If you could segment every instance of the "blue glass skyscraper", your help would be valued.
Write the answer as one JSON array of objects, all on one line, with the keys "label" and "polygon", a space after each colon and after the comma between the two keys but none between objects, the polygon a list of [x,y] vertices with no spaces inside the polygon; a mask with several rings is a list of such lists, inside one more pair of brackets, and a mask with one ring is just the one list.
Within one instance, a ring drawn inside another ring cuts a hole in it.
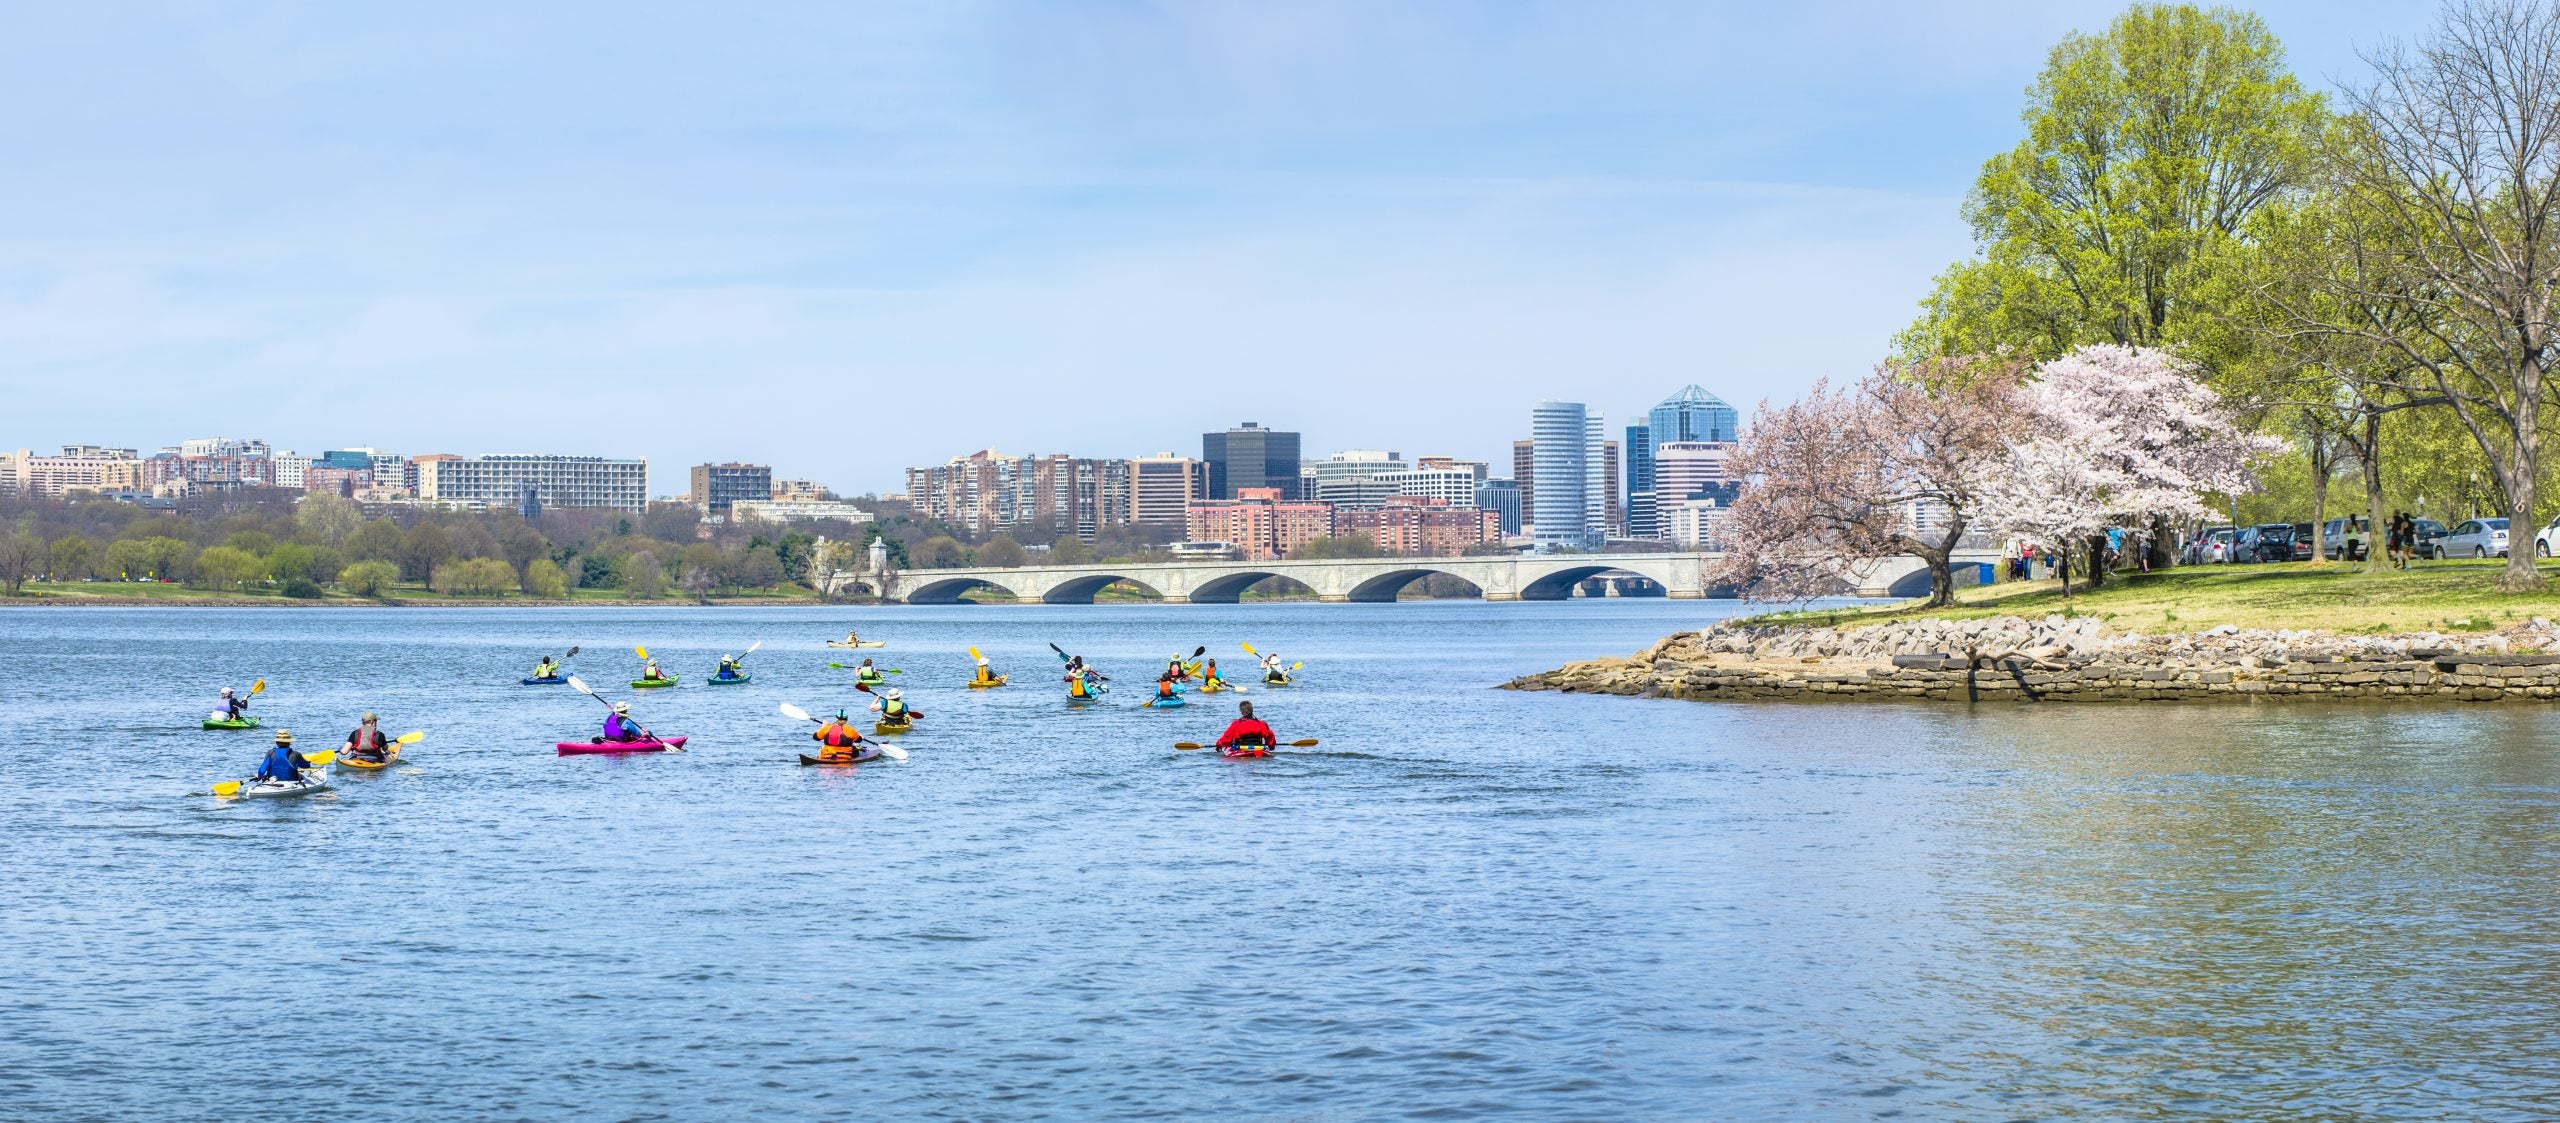
[{"label": "blue glass skyscraper", "polygon": [[1739,412],[1713,394],[1692,383],[1650,409],[1644,423],[1629,425],[1626,430],[1626,508],[1630,534],[1637,537],[1661,537],[1666,531],[1658,516],[1655,449],[1663,444],[1679,442],[1733,442],[1738,440]]}]

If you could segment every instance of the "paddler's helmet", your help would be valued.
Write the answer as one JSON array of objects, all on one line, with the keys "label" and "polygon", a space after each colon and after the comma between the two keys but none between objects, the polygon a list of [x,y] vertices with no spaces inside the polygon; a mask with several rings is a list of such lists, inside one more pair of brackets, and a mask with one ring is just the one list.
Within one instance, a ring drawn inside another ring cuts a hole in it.
[{"label": "paddler's helmet", "polygon": [[982,655],[976,658],[976,665],[981,666],[985,666],[989,665],[989,659]]},{"label": "paddler's helmet", "polygon": [[626,702],[617,702],[612,705],[612,712],[616,714],[628,714],[630,705]]},{"label": "paddler's helmet", "polygon": [[233,696],[235,692],[234,688],[225,686],[221,691],[221,695],[225,697]]},{"label": "paddler's helmet", "polygon": [[294,736],[289,730],[279,729],[275,734],[275,744],[282,746],[291,746],[294,742]]},{"label": "paddler's helmet", "polygon": [[834,715],[836,720],[841,721],[849,720],[849,715],[848,710],[844,708],[840,708]]},{"label": "paddler's helmet", "polygon": [[735,662],[739,657],[734,654],[727,654],[722,657],[722,662]]},{"label": "paddler's helmet", "polygon": [[902,691],[898,688],[892,687],[887,690],[886,697],[892,700],[897,700],[902,698]]}]

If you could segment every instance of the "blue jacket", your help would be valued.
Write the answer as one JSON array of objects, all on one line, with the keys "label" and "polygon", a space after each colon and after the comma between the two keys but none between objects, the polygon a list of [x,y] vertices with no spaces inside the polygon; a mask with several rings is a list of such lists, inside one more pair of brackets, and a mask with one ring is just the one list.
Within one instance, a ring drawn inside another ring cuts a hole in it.
[{"label": "blue jacket", "polygon": [[256,778],[261,781],[272,780],[293,782],[300,780],[302,770],[310,767],[310,761],[289,746],[279,745],[274,747],[262,763]]}]

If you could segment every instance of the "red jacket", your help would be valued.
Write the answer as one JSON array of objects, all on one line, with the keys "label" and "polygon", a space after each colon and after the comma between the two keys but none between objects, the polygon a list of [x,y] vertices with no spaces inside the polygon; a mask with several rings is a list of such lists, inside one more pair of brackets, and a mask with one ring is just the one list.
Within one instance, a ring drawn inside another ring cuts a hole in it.
[{"label": "red jacket", "polygon": [[1258,738],[1263,745],[1276,744],[1276,735],[1266,723],[1254,718],[1240,718],[1231,724],[1215,744],[1222,749],[1232,747],[1248,737]]}]

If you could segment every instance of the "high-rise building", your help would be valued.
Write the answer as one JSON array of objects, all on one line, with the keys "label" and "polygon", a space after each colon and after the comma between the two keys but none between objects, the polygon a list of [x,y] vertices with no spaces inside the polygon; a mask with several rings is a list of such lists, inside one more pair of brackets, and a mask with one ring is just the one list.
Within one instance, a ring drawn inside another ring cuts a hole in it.
[{"label": "high-rise building", "polygon": [[1529,528],[1540,549],[1590,549],[1599,544],[1592,539],[1598,519],[1588,513],[1600,489],[1600,477],[1591,470],[1589,451],[1595,423],[1582,403],[1551,400],[1538,402],[1532,410],[1533,471],[1532,484],[1537,506]]},{"label": "high-rise building", "polygon": [[1628,536],[1642,538],[1665,538],[1669,533],[1662,510],[1679,499],[1661,488],[1654,476],[1655,450],[1660,444],[1675,442],[1737,442],[1740,415],[1730,405],[1696,385],[1688,385],[1650,410],[1644,422],[1627,426],[1625,447],[1626,519]]},{"label": "high-rise building", "polygon": [[1362,479],[1384,473],[1405,471],[1410,467],[1397,452],[1390,450],[1349,450],[1337,453],[1328,459],[1303,461],[1300,468],[1302,487],[1319,485],[1337,480]]},{"label": "high-rise building", "polygon": [[647,501],[647,460],[585,456],[521,455],[483,455],[479,456],[422,457],[415,463],[419,499],[447,503],[478,503],[501,508],[514,508],[523,503],[528,487],[535,492],[535,501],[543,508],[608,508],[637,513],[645,510]]},{"label": "high-rise building", "polygon": [[1454,469],[1419,469],[1378,475],[1372,479],[1392,486],[1397,495],[1432,499],[1453,507],[1479,507],[1479,491],[1485,479],[1482,463],[1472,463],[1469,467]]},{"label": "high-rise building", "polygon": [[143,463],[132,449],[112,449],[95,446],[65,446],[60,456],[35,456],[31,450],[19,449],[14,456],[14,493],[49,498],[60,498],[74,492],[104,492],[136,490],[142,486]]},{"label": "high-rise building", "polygon": [[1189,503],[1207,497],[1205,465],[1200,461],[1166,451],[1150,457],[1138,457],[1127,462],[1131,490],[1130,521],[1154,525],[1185,525]]},{"label": "high-rise building", "polygon": [[1281,490],[1283,499],[1302,499],[1300,443],[1299,433],[1264,429],[1254,422],[1242,422],[1239,427],[1220,433],[1203,434],[1203,461],[1207,466],[1209,499],[1233,499],[1245,488],[1275,488]]},{"label": "high-rise building", "polygon": [[732,462],[724,464],[705,464],[693,466],[690,475],[690,493],[693,503],[703,508],[706,514],[724,516],[728,514],[732,504],[738,501],[769,501],[773,496],[773,481],[771,467]]},{"label": "high-rise building", "polygon": [[1515,440],[1512,445],[1513,479],[1518,497],[1519,514],[1509,533],[1520,533],[1522,527],[1534,524],[1534,477],[1535,471],[1534,440]]},{"label": "high-rise building", "polygon": [[1132,480],[1129,461],[1083,459],[1060,454],[1032,457],[1010,457],[990,449],[954,458],[941,467],[907,469],[907,500],[914,513],[958,525],[976,533],[996,533],[1037,526],[1049,533],[1091,539],[1100,527],[1124,524],[1130,520]]},{"label": "high-rise building", "polygon": [[1677,501],[1664,508],[1666,535],[1673,543],[1685,549],[1718,550],[1724,548],[1718,533],[1723,520],[1729,513],[1729,508],[1716,498],[1695,498]]},{"label": "high-rise building", "polygon": [[272,454],[267,443],[259,439],[221,438],[201,438],[183,441],[180,445],[162,451],[188,457],[266,458]]},{"label": "high-rise building", "polygon": [[1593,548],[1605,542],[1611,531],[1610,512],[1616,504],[1611,484],[1615,477],[1614,466],[1608,463],[1607,453],[1616,444],[1605,439],[1605,421],[1596,410],[1586,414],[1584,457],[1585,471],[1584,521],[1586,534]]},{"label": "high-rise building", "polygon": [[1620,487],[1620,443],[1614,440],[1607,440],[1600,443],[1600,461],[1604,466],[1603,494],[1606,498],[1604,523],[1606,537],[1623,538],[1627,533],[1625,505]]},{"label": "high-rise building", "polygon": [[1383,554],[1390,556],[1459,556],[1474,547],[1499,540],[1499,514],[1472,506],[1453,506],[1425,497],[1399,496],[1378,508],[1335,513],[1337,534],[1368,534]]},{"label": "high-rise building", "polygon": [[1488,479],[1478,488],[1478,507],[1498,515],[1498,533],[1507,538],[1521,533],[1522,489],[1516,481],[1508,479]]}]

